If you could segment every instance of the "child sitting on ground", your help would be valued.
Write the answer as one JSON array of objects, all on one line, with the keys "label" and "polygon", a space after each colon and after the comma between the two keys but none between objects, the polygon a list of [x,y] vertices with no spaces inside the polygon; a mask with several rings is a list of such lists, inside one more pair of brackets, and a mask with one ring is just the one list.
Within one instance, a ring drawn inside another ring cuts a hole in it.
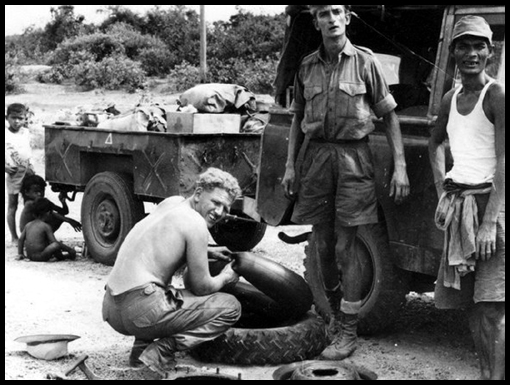
[{"label": "child sitting on ground", "polygon": [[[37,198],[33,204],[33,212],[36,219],[28,223],[25,227],[20,237],[18,245],[18,259],[24,259],[25,255],[24,251],[26,250],[26,255],[31,261],[42,262],[46,262],[54,257],[58,260],[72,259],[76,259],[76,251],[62,242],[57,241],[51,227],[46,221],[52,213],[52,204],[47,198]],[[62,254],[66,251],[66,255]]]},{"label": "child sitting on ground", "polygon": [[[34,201],[38,198],[45,196],[45,191],[46,183],[42,177],[38,175],[29,175],[24,178],[21,187],[21,193],[24,200],[24,207],[20,219],[20,231],[22,232],[28,223],[36,218],[33,211]],[[82,230],[81,223],[65,216],[70,212],[66,202],[66,194],[60,192],[59,199],[62,204],[61,208],[50,201],[51,205],[51,212],[46,221],[51,227],[53,232],[55,232],[59,229],[63,222],[67,222],[78,232]]]}]

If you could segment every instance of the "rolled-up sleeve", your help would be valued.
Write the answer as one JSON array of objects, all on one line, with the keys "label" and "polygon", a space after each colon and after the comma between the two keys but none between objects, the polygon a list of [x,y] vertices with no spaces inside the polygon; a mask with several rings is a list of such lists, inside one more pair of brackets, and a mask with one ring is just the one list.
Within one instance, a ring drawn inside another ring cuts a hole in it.
[{"label": "rolled-up sleeve", "polygon": [[397,108],[397,104],[393,96],[390,92],[382,70],[382,67],[378,60],[375,56],[372,56],[370,60],[366,62],[366,72],[367,84],[371,94],[372,103],[371,107],[375,115],[376,115],[379,119]]},{"label": "rolled-up sleeve", "polygon": [[304,114],[305,108],[304,87],[299,77],[299,71],[295,78],[294,84],[294,88],[293,92],[294,94],[293,101],[290,108],[290,112],[297,115],[301,115]]}]

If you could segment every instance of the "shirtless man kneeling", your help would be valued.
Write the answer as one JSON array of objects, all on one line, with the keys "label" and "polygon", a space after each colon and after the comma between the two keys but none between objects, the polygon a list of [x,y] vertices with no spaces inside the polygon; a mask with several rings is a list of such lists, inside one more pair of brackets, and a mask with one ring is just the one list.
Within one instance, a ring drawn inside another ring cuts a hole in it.
[{"label": "shirtless man kneeling", "polygon": [[[240,189],[237,180],[229,174],[220,170],[211,168],[199,177],[194,194],[190,198],[172,197],[162,202],[155,211],[137,224],[129,233],[119,251],[115,264],[108,280],[103,305],[103,319],[121,334],[134,336],[135,340],[129,362],[132,367],[146,366],[163,376],[175,363],[174,352],[188,350],[202,343],[216,338],[228,330],[241,316],[241,306],[235,297],[219,292],[225,285],[237,282],[239,278],[229,263],[218,276],[211,276],[208,263],[208,253],[209,229],[225,216],[240,193]],[[177,289],[171,286],[173,274],[186,264],[187,269],[184,279],[185,289]]]}]

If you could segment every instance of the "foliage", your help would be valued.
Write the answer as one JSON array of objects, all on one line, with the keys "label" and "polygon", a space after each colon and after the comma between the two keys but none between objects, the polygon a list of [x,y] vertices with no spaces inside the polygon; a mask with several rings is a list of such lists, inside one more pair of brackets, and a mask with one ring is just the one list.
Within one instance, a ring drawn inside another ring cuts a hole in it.
[{"label": "foliage", "polygon": [[20,78],[19,68],[17,64],[17,58],[9,53],[5,53],[5,94],[15,93],[20,91],[19,76]]},{"label": "foliage", "polygon": [[285,28],[284,30],[285,21],[282,15],[272,16],[254,15],[248,12],[241,12],[236,15],[232,16],[228,22],[216,22],[212,33],[210,33],[208,55],[216,58],[219,60],[225,60],[233,58],[249,58],[254,60],[267,58],[276,59],[279,55],[284,39]]},{"label": "foliage", "polygon": [[52,20],[45,26],[43,35],[42,36],[42,44],[46,50],[54,50],[61,43],[67,39],[79,35],[84,20],[84,16],[74,16],[74,5],[61,5],[57,8],[51,8]]},{"label": "foliage", "polygon": [[171,81],[174,92],[182,92],[200,83],[201,81],[200,72],[200,68],[191,64],[187,62],[182,62],[181,64],[176,66],[171,72],[169,78]]},{"label": "foliage", "polygon": [[168,51],[172,53],[172,61],[168,63],[170,69],[184,62],[188,62],[194,65],[199,65],[200,31],[199,27],[200,23],[199,15],[195,11],[187,9],[182,5],[175,5],[170,8],[164,10],[156,6],[155,8],[146,13],[146,23],[142,31],[147,34],[159,37],[164,43]]},{"label": "foliage", "polygon": [[[23,35],[6,38],[6,51],[15,56],[24,63],[51,64],[53,69],[38,75],[39,81],[59,83],[70,80],[83,87],[139,87],[147,76],[169,77],[179,90],[200,83],[199,68],[200,22],[198,13],[181,4],[167,7],[156,6],[144,15],[139,15],[121,5],[106,6],[107,19],[98,27],[85,24],[83,17],[75,16],[73,6],[65,5],[52,10],[52,20],[42,29],[27,29]],[[284,14],[276,16],[257,16],[243,10],[226,22],[217,22],[208,27],[207,48],[208,72],[209,81],[241,84],[256,92],[270,92],[285,32]],[[120,80],[114,81],[115,72],[110,68],[117,68]],[[125,78],[127,72],[133,76],[132,82]],[[6,68],[6,83],[8,77]]]},{"label": "foliage", "polygon": [[[213,83],[238,84],[247,88],[254,93],[260,93],[269,94],[272,92],[273,74],[276,73],[277,61],[269,59],[249,60],[241,58],[232,58],[224,62],[214,58],[208,63],[208,82]],[[194,86],[201,82],[199,67],[183,61],[181,65],[175,67],[170,74],[176,92],[181,92]]]},{"label": "foliage", "polygon": [[109,90],[125,89],[130,92],[134,92],[138,89],[143,88],[146,81],[146,77],[144,72],[141,67],[140,63],[133,61],[123,56],[109,56],[100,61],[85,61],[73,67],[72,74],[76,84],[86,89],[92,89],[101,88]]}]

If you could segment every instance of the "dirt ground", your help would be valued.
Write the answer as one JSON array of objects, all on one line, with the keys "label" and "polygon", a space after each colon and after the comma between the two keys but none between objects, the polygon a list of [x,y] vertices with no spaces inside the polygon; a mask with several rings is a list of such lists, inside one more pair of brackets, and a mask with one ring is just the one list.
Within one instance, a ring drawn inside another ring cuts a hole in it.
[{"label": "dirt ground", "polygon": [[[101,318],[101,306],[105,282],[111,268],[97,263],[80,255],[76,261],[52,262],[40,264],[16,260],[17,247],[11,243],[7,227],[5,233],[5,380],[43,380],[47,373],[63,373],[78,356],[88,355],[88,364],[96,374],[110,380],[151,379],[147,372],[129,369],[127,361],[133,338],[125,337],[112,330]],[[440,311],[434,308],[432,295],[411,293],[398,322],[382,335],[361,338],[360,347],[351,360],[377,373],[380,380],[469,380],[478,378],[478,366],[465,315],[460,312]],[[134,107],[140,96],[117,93],[76,93],[70,88],[32,84],[26,87],[28,93],[5,97],[5,105],[17,101],[27,103],[35,113],[35,126],[53,122],[55,114],[61,113],[63,109],[72,109],[79,105],[90,105],[115,100],[122,111],[124,106]],[[69,356],[55,361],[46,361],[33,358],[26,352],[26,345],[13,341],[18,337],[33,334],[74,334],[81,337],[68,345]],[[282,230],[295,235],[303,229],[289,227],[282,229],[269,228],[264,239],[253,252],[272,258],[299,273],[303,272],[302,262],[304,254],[302,245],[287,245],[278,240],[277,233]],[[278,367],[244,367],[203,364],[182,353],[178,358],[179,365],[203,372],[215,373],[218,367],[223,375],[241,376],[246,380],[272,380],[273,373]],[[56,234],[58,239],[77,247],[82,247],[83,237],[65,223]],[[44,176],[44,152],[38,149],[35,153],[36,172]],[[71,217],[79,220],[81,196],[74,203],[70,203]],[[87,379],[80,371],[75,371],[69,377],[76,380]],[[58,203],[56,194],[47,189],[47,198]],[[165,102],[169,96],[159,93],[156,98]],[[18,217],[23,206],[20,202]],[[4,203],[7,209],[7,195]]]}]

